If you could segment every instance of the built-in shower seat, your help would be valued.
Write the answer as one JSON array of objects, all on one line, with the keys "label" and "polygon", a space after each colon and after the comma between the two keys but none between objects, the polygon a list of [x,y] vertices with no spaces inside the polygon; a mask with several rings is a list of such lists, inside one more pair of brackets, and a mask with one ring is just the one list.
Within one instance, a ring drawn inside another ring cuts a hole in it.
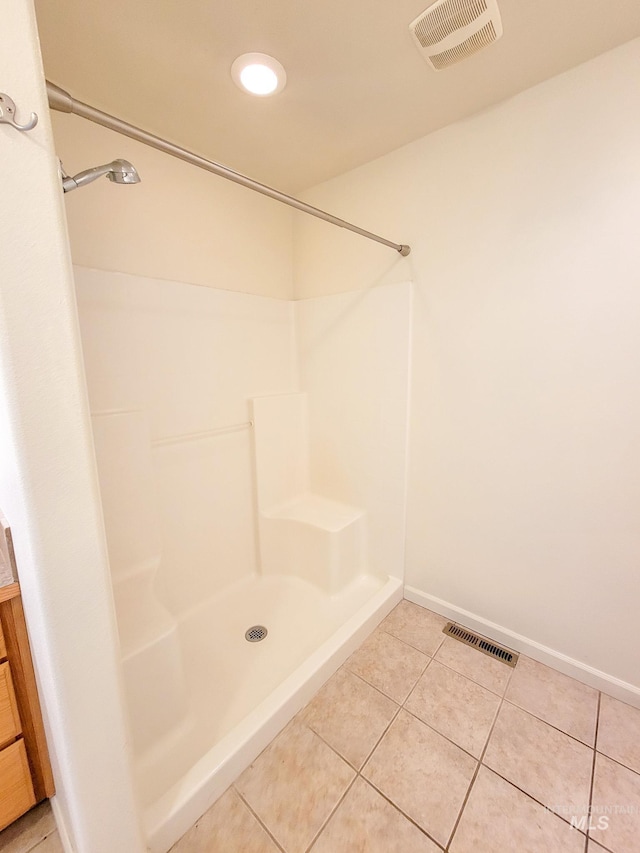
[{"label": "built-in shower seat", "polygon": [[366,570],[366,514],[364,510],[312,492],[310,488],[306,393],[254,398],[253,405],[261,568],[264,573],[285,574],[297,576],[314,584],[329,594],[336,594]]},{"label": "built-in shower seat", "polygon": [[260,522],[262,565],[264,572],[282,572],[296,575],[315,584],[330,594],[335,594],[365,570],[364,562],[366,527],[366,516],[362,509],[339,503],[315,494],[308,493],[300,496],[274,510],[263,514]]}]

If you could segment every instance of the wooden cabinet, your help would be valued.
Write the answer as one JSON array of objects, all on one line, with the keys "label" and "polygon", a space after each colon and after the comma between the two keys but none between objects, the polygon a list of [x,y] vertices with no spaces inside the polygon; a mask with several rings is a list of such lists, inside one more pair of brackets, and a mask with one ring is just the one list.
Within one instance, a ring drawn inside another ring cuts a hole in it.
[{"label": "wooden cabinet", "polygon": [[[13,560],[12,549],[7,549],[6,544],[11,544],[8,530],[0,513],[0,573],[11,571],[10,583],[0,587],[0,831],[42,800],[53,795],[54,787],[48,756],[26,626],[14,565],[7,567],[7,559]],[[6,541],[1,541],[6,534]]]},{"label": "wooden cabinet", "polygon": [[7,826],[35,805],[36,801],[24,742],[21,738],[0,751],[0,829]]},{"label": "wooden cabinet", "polygon": [[0,664],[0,749],[13,741],[20,736],[22,731],[12,679],[9,663],[6,661]]}]

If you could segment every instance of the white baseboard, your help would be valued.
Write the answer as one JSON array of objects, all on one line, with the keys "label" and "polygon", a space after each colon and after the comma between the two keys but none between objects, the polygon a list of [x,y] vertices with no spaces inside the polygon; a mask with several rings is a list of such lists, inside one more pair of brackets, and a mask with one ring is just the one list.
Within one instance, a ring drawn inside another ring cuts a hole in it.
[{"label": "white baseboard", "polygon": [[59,836],[64,853],[75,853],[75,850],[71,843],[70,837],[64,820],[64,816],[62,810],[59,806],[57,798],[54,794],[50,801]]},{"label": "white baseboard", "polygon": [[583,663],[459,607],[410,586],[405,586],[405,599],[437,613],[513,650],[524,654],[565,674],[631,705],[640,708],[640,687],[633,685]]}]

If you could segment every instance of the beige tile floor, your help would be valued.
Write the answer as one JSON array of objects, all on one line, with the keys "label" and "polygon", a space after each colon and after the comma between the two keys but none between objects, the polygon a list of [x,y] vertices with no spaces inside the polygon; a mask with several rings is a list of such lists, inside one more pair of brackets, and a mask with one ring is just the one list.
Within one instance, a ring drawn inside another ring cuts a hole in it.
[{"label": "beige tile floor", "polygon": [[0,833],[0,852],[5,853],[63,853],[63,848],[59,838],[52,812],[48,801],[44,801]]},{"label": "beige tile floor", "polygon": [[[426,853],[618,853],[640,853],[640,711],[523,656],[514,669],[442,634],[445,619],[404,600],[190,831],[174,846],[172,853]],[[581,822],[582,829],[571,827],[572,816]],[[591,829],[587,813],[592,806]]]},{"label": "beige tile floor", "polygon": [[[445,619],[404,600],[394,610],[312,700],[174,847],[174,853],[439,853],[640,853],[640,711],[523,656],[514,670],[442,634]],[[1,853],[61,853],[62,849],[47,805],[39,807],[0,835]],[[582,830],[570,826],[573,815],[582,820]]]}]

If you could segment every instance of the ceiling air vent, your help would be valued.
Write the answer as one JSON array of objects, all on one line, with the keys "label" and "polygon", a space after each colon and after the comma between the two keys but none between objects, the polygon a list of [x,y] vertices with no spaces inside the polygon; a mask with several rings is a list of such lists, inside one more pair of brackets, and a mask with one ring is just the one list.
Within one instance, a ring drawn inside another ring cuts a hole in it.
[{"label": "ceiling air vent", "polygon": [[410,32],[420,53],[430,66],[436,70],[441,70],[465,59],[501,37],[503,30],[497,0],[438,0],[410,24]]}]

